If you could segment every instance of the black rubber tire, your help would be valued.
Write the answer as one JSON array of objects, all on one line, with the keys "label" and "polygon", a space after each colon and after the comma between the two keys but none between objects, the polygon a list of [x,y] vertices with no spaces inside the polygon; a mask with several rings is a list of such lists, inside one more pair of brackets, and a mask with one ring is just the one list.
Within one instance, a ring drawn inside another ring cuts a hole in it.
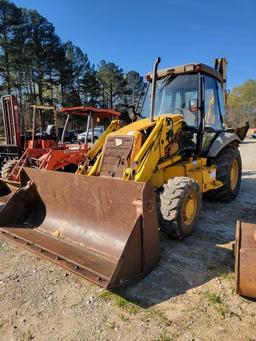
[{"label": "black rubber tire", "polygon": [[[236,146],[228,146],[222,150],[215,158],[210,158],[208,161],[208,165],[217,165],[217,171],[216,176],[217,180],[223,181],[223,186],[215,190],[212,190],[205,193],[206,197],[212,200],[218,201],[229,202],[235,199],[235,198],[239,192],[241,181],[242,165],[240,153]],[[230,177],[231,168],[232,162],[237,159],[238,165],[238,169],[239,173],[236,187],[232,191]]]},{"label": "black rubber tire", "polygon": [[[202,197],[200,189],[198,183],[194,179],[187,177],[176,177],[172,179],[169,179],[167,183],[163,187],[163,189],[158,198],[158,217],[159,221],[160,229],[168,235],[169,237],[182,239],[186,237],[191,234],[197,224],[202,201]],[[192,192],[197,201],[196,213],[193,220],[190,225],[184,224],[183,209],[186,200]]]},{"label": "black rubber tire", "polygon": [[3,166],[1,172],[1,177],[4,179],[8,179],[8,178],[16,164],[17,164],[18,160],[14,159],[15,160],[8,160]]}]

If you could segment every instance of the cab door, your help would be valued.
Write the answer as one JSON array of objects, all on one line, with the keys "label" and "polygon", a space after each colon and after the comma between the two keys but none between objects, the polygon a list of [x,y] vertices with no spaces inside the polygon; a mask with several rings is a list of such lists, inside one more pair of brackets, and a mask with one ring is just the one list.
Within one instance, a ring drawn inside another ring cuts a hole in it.
[{"label": "cab door", "polygon": [[224,104],[222,90],[220,82],[211,76],[205,75],[204,78],[204,120],[205,124],[204,124],[203,147],[203,153],[207,153],[211,144],[217,133],[218,133],[224,130],[223,124],[224,108]]}]

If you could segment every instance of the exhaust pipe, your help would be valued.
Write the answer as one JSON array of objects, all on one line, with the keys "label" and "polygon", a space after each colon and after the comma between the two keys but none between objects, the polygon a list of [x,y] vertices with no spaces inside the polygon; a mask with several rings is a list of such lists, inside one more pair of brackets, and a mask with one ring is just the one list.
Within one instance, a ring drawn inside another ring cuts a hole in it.
[{"label": "exhaust pipe", "polygon": [[154,121],[154,117],[155,101],[156,86],[157,74],[157,70],[158,66],[161,61],[161,59],[162,58],[158,57],[155,62],[153,67],[152,82],[152,92],[151,97],[150,114],[150,121],[152,122]]}]

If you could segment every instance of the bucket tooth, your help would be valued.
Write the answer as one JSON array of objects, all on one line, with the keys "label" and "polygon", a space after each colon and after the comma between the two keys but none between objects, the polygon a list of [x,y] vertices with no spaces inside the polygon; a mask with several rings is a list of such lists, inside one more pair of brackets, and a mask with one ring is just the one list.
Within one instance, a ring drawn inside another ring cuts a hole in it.
[{"label": "bucket tooth", "polygon": [[103,287],[108,288],[126,285],[143,277],[155,267],[160,257],[160,250],[155,193],[153,188],[148,184],[109,178],[86,176],[25,168],[21,174],[21,178],[23,186],[13,195],[0,212],[0,229],[1,235],[38,254]]}]

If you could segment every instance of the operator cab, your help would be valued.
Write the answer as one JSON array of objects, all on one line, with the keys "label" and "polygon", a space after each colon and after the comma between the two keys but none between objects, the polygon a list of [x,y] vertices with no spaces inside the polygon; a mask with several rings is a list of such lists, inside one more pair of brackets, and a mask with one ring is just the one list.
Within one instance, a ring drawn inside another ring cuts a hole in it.
[{"label": "operator cab", "polygon": [[[166,114],[179,114],[183,115],[185,125],[184,130],[188,132],[184,141],[184,148],[193,152],[199,149],[199,142],[201,136],[201,142],[200,153],[206,153],[209,149],[210,145],[217,133],[223,131],[224,104],[221,75],[218,71],[203,64],[194,63],[157,71],[155,105],[154,112],[155,116]],[[146,78],[149,82],[149,84],[141,112],[142,117],[149,117],[151,96],[152,75],[148,74]]]}]

